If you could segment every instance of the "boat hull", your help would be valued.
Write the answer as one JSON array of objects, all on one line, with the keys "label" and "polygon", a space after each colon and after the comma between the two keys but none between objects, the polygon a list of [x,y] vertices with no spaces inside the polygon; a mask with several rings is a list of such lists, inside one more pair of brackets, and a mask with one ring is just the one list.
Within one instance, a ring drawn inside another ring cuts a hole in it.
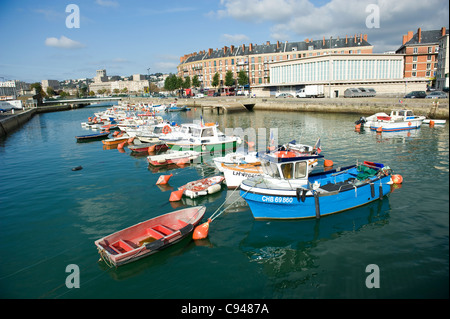
[{"label": "boat hull", "polygon": [[296,191],[272,191],[272,194],[268,193],[263,190],[257,188],[246,190],[241,188],[240,194],[247,202],[255,219],[293,219],[316,218],[340,212],[358,207],[379,199],[391,192],[391,188],[389,184],[390,176],[386,176],[372,182],[373,186],[369,184],[363,184],[359,186],[350,188],[344,191],[324,193],[317,192],[315,196],[311,194],[304,197],[304,201],[296,195]]},{"label": "boat hull", "polygon": [[238,187],[244,179],[262,175],[262,170],[260,164],[259,166],[250,164],[222,164],[222,171],[224,174],[226,184],[228,189],[234,189]]},{"label": "boat hull", "polygon": [[228,142],[220,143],[192,144],[188,144],[169,142],[166,143],[170,149],[177,151],[188,151],[186,150],[194,151],[205,154],[205,153],[224,154],[228,150],[232,149],[234,152],[236,149],[238,144],[236,140]]}]

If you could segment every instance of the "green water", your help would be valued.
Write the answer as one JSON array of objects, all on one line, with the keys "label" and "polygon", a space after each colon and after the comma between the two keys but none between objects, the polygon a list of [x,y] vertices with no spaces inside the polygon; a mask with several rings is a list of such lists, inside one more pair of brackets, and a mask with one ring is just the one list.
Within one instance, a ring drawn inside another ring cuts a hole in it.
[{"label": "green water", "polygon": [[[149,168],[145,157],[133,157],[128,149],[123,154],[116,149],[104,150],[101,141],[77,144],[74,136],[92,133],[79,125],[102,107],[36,115],[20,129],[0,141],[0,240],[2,251],[0,262],[0,297],[7,298],[253,298],[307,299],[338,298],[449,298],[449,126],[431,128],[427,126],[409,133],[388,133],[381,135],[368,131],[354,132],[354,122],[359,116],[335,114],[257,112],[222,115],[204,114],[205,122],[218,122],[221,128],[267,128],[261,133],[268,138],[270,128],[278,128],[278,142],[283,143],[295,139],[300,142],[313,145],[320,136],[325,159],[333,160],[335,166],[342,166],[365,160],[384,163],[403,176],[404,183],[384,199],[356,209],[317,220],[283,221],[255,221],[245,203],[239,200],[238,193],[226,190],[195,201],[186,199],[176,205],[168,201],[171,191],[190,181],[218,173],[209,161],[171,170]],[[150,218],[190,205],[203,205],[207,207],[206,218],[213,213],[226,201],[232,205],[210,225],[209,238],[199,241],[187,239],[157,254],[117,269],[109,269],[100,259],[93,242],[98,238]],[[200,118],[200,110],[193,110],[184,113],[168,114],[163,117],[181,123]],[[379,288],[368,288],[366,266],[376,264],[379,269]],[[68,265],[77,265],[79,270],[79,288],[68,288],[65,281],[73,272],[65,270]],[[155,184],[160,174],[173,174],[168,186],[158,188]],[[78,171],[70,170],[80,165],[84,168]]]}]

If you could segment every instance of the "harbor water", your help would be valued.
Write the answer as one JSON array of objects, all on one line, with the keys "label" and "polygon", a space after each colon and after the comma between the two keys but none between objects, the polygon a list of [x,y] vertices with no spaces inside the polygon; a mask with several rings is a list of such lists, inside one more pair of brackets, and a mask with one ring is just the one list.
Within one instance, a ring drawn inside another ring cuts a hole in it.
[{"label": "harbor water", "polygon": [[[104,149],[101,141],[77,144],[75,136],[93,133],[79,124],[106,107],[89,107],[81,109],[36,115],[19,129],[0,140],[0,240],[2,251],[0,262],[0,297],[41,299],[96,298],[203,299],[230,298],[283,299],[388,298],[449,298],[449,123],[442,127],[423,125],[420,129],[408,132],[378,134],[369,130],[354,131],[355,115],[289,112],[259,111],[221,115],[203,114],[204,122],[218,122],[222,130],[238,128],[263,132],[268,140],[270,129],[275,127],[279,144],[292,141],[313,145],[320,136],[323,155],[334,163],[334,167],[345,166],[366,160],[385,164],[403,177],[403,184],[393,187],[391,193],[382,199],[361,207],[318,219],[280,221],[270,220],[254,220],[250,210],[237,193],[223,187],[221,191],[210,196],[193,200],[184,198],[181,202],[169,202],[170,192],[191,181],[219,174],[210,160],[181,167],[150,168],[144,156],[135,156],[125,147],[123,153],[116,149]],[[156,216],[192,205],[206,205],[205,222],[218,208],[226,210],[210,224],[208,239],[196,241],[189,238],[156,254],[117,269],[109,268],[100,258],[93,241],[106,235]],[[163,114],[164,119],[181,123],[200,119],[201,110],[194,108],[187,112]],[[155,183],[161,174],[174,174],[166,187],[158,187]],[[317,169],[324,169],[322,159]],[[82,166],[81,170],[72,171],[76,166]]]}]

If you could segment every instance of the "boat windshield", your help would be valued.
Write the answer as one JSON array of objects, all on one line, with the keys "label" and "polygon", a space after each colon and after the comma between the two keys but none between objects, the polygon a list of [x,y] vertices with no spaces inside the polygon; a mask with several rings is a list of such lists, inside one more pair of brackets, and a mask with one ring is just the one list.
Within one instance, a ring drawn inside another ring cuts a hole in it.
[{"label": "boat windshield", "polygon": [[307,162],[305,161],[301,161],[299,162],[295,162],[285,163],[280,165],[283,176],[281,176],[285,179],[298,179],[305,178],[307,174]]},{"label": "boat windshield", "polygon": [[264,174],[268,175],[271,177],[279,178],[280,177],[278,169],[276,164],[268,161],[262,161],[261,164],[262,169]]},{"label": "boat windshield", "polygon": [[200,129],[196,128],[191,128],[191,132],[193,133],[191,133],[193,137],[200,137],[201,131]]},{"label": "boat windshield", "polygon": [[213,129],[211,128],[207,128],[203,129],[202,133],[202,137],[210,137],[214,136]]}]

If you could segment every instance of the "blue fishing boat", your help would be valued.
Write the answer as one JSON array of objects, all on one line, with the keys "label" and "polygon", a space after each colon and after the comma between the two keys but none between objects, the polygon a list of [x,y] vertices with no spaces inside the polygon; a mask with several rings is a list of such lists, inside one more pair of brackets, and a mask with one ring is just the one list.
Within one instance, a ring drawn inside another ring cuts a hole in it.
[{"label": "blue fishing boat", "polygon": [[[263,175],[245,180],[240,185],[240,193],[249,205],[255,219],[288,219],[317,218],[357,207],[382,198],[390,192],[392,183],[391,176],[391,169],[383,164],[370,162],[343,167],[321,172],[311,172],[308,163],[309,157],[296,157],[294,153],[283,156],[283,151],[261,155]],[[324,157],[318,154],[312,157]]]}]

